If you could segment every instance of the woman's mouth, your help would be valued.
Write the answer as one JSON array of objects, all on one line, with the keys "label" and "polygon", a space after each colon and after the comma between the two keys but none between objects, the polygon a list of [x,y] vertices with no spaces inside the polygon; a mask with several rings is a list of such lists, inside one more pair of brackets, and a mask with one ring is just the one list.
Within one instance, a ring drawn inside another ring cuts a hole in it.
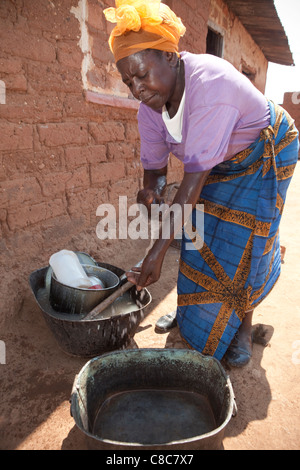
[{"label": "woman's mouth", "polygon": [[146,97],[141,98],[141,101],[145,104],[146,104],[152,99],[154,95],[150,95],[152,96]]}]

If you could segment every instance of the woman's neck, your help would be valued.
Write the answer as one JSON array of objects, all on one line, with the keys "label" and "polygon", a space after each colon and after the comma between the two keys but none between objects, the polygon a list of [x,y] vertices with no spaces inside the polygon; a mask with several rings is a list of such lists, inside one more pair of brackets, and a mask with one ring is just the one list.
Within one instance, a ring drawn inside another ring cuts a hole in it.
[{"label": "woman's neck", "polygon": [[184,92],[185,86],[185,73],[184,62],[179,58],[178,62],[176,82],[174,92],[170,101],[166,103],[166,107],[170,118],[173,118],[176,114],[180,105],[181,100]]}]

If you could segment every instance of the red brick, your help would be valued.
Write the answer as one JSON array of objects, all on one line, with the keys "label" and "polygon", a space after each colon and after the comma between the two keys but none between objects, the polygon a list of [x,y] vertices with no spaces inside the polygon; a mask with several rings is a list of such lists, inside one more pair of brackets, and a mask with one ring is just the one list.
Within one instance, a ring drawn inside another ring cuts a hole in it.
[{"label": "red brick", "polygon": [[12,153],[5,153],[2,157],[2,166],[0,166],[0,180],[8,179],[12,180],[20,178],[20,175],[26,175],[26,179],[32,176],[38,176],[44,173],[49,173],[49,170],[56,172],[65,169],[64,160],[63,148],[54,148],[50,149],[44,148],[42,152],[23,151],[19,151]]},{"label": "red brick", "polygon": [[136,199],[137,193],[139,189],[137,180],[133,178],[127,178],[123,180],[115,182],[111,186],[109,194],[109,202],[117,208],[119,204],[119,196],[127,196],[128,200],[127,203],[130,204],[136,203]]},{"label": "red brick", "polygon": [[121,122],[109,121],[111,122],[95,123],[89,123],[89,131],[92,136],[95,140],[96,143],[111,142],[120,141],[124,141],[125,137],[125,131],[124,126]]},{"label": "red brick", "polygon": [[13,91],[26,92],[27,90],[27,79],[24,73],[25,72],[14,75],[11,74],[7,75],[1,74],[1,80],[3,80],[5,84],[6,88],[6,92]]},{"label": "red brick", "polygon": [[54,197],[59,195],[64,194],[66,186],[66,182],[70,177],[70,173],[60,172],[56,172],[40,177],[39,178],[39,182],[41,186],[43,196],[48,197]]},{"label": "red brick", "polygon": [[2,31],[1,40],[1,51],[14,57],[19,57],[34,60],[40,62],[54,62],[56,59],[56,53],[54,45],[41,36],[33,38],[25,29],[16,27],[4,21],[0,21],[0,31]]},{"label": "red brick", "polygon": [[5,163],[4,165],[3,155],[0,155],[0,181],[4,180],[6,178]]},{"label": "red brick", "polygon": [[81,89],[80,93],[69,93],[65,96],[64,103],[64,112],[67,117],[75,117],[86,118],[90,120],[91,118],[95,118],[101,121],[102,115],[106,116],[106,111],[104,107],[97,105],[93,103],[87,102],[83,95]]},{"label": "red brick", "polygon": [[132,95],[127,86],[121,81],[121,77],[115,73],[116,74],[107,74],[106,81],[106,88],[114,91],[114,95],[124,97],[131,98],[132,100]]},{"label": "red brick", "polygon": [[37,152],[42,151],[43,147],[42,143],[40,140],[39,132],[38,131],[37,126],[34,126],[33,129],[33,148],[34,152]]},{"label": "red brick", "polygon": [[[92,57],[101,63],[107,64],[109,63],[113,63],[114,65],[114,58],[112,52],[111,52],[109,47],[108,42],[109,35],[104,31],[105,32],[100,32],[96,35],[98,36],[93,36],[92,47]],[[120,77],[119,79],[122,84]]]},{"label": "red brick", "polygon": [[105,182],[112,181],[116,181],[120,179],[125,177],[125,166],[123,162],[113,163],[112,161],[107,163],[102,163],[96,166],[94,165],[91,166],[91,178],[92,184],[101,184]]},{"label": "red brick", "polygon": [[69,147],[65,149],[65,153],[66,165],[69,169],[75,168],[79,166],[86,165],[87,163],[87,147]]},{"label": "red brick", "polygon": [[108,153],[109,159],[119,161],[132,161],[135,157],[135,147],[130,143],[122,142],[119,142],[115,143],[111,143],[107,144],[108,148]]},{"label": "red brick", "polygon": [[55,171],[63,170],[65,166],[64,161],[64,154],[62,148],[53,148],[49,149],[45,148],[40,152],[35,152],[31,163],[34,174],[37,172],[50,171],[48,170]]},{"label": "red brick", "polygon": [[106,161],[106,145],[93,145],[95,146],[73,147],[65,148],[66,162],[68,168],[72,168],[84,165],[89,163],[94,164]]},{"label": "red brick", "polygon": [[100,6],[99,3],[93,4],[90,0],[88,3],[88,17],[87,24],[93,28],[97,29],[98,30],[103,30],[104,28],[104,21],[106,21],[103,14],[103,10]]},{"label": "red brick", "polygon": [[297,127],[300,131],[300,92],[288,92],[284,94],[283,108],[284,108],[291,116],[295,121],[296,128]]},{"label": "red brick", "polygon": [[15,231],[26,227],[35,224],[45,221],[51,218],[56,217],[63,214],[66,210],[65,204],[62,199],[57,199],[35,204],[27,205],[23,205],[17,209],[9,211],[7,219],[8,225],[11,231]]},{"label": "red brick", "polygon": [[79,69],[81,67],[81,63],[83,58],[83,55],[79,47],[72,41],[67,42],[57,41],[57,56],[58,62],[62,64],[66,67],[71,67]]},{"label": "red brick", "polygon": [[126,163],[126,175],[129,177],[133,177],[137,179],[143,176],[143,168],[141,163],[138,159],[134,159],[136,160]]},{"label": "red brick", "polygon": [[16,150],[33,148],[33,129],[31,125],[20,125],[9,123],[0,123],[0,137],[1,135],[0,144],[0,150]]},{"label": "red brick", "polygon": [[194,10],[196,10],[197,6],[198,6],[197,1],[198,0],[184,0],[184,1],[188,6]]},{"label": "red brick", "polygon": [[32,201],[36,201],[41,195],[41,189],[35,177],[27,178],[26,179],[22,178],[12,180],[8,180],[0,183],[0,190],[1,200],[0,207],[9,207],[21,205],[24,202]]},{"label": "red brick", "polygon": [[74,189],[83,187],[84,188],[88,188],[90,185],[89,169],[85,166],[86,167],[81,167],[73,171],[71,177],[67,179],[66,184],[66,188],[70,190],[70,189]]},{"label": "red brick", "polygon": [[65,123],[51,124],[53,123],[45,125],[38,125],[38,131],[41,143],[49,147],[54,147],[71,144],[78,144],[83,145],[88,143],[88,138],[87,125],[78,123]]},{"label": "red brick", "polygon": [[1,222],[5,222],[6,220],[7,214],[7,210],[5,209],[0,209],[0,220]]},{"label": "red brick", "polygon": [[27,67],[27,77],[33,90],[39,93],[59,92],[72,93],[81,93],[82,91],[81,64],[78,64],[78,70],[69,68],[58,62],[51,64],[28,62]]},{"label": "red brick", "polygon": [[22,16],[26,18],[29,29],[33,31],[37,34],[43,34],[44,36],[56,39],[67,38],[72,38],[78,41],[79,29],[79,23],[70,9],[72,5],[77,6],[78,2],[62,1],[61,2],[53,1],[30,0],[25,2],[22,6]]},{"label": "red brick", "polygon": [[0,17],[3,18],[4,18],[13,22],[15,22],[17,18],[17,14],[15,5],[11,3],[6,1],[7,2],[2,1],[1,3],[0,1]]},{"label": "red brick", "polygon": [[93,87],[101,88],[102,90],[106,88],[106,79],[107,73],[104,68],[105,67],[97,67],[87,72],[87,79],[90,86]]},{"label": "red brick", "polygon": [[108,193],[107,189],[90,188],[83,191],[79,191],[68,194],[68,211],[70,215],[81,213],[90,216],[91,214],[95,215],[97,208],[100,204],[108,202]]},{"label": "red brick", "polygon": [[63,113],[63,105],[58,96],[49,94],[46,97],[40,94],[36,95],[14,93],[7,95],[7,100],[6,105],[0,105],[0,117],[11,121],[14,120],[22,121],[24,123],[40,123],[61,121]]},{"label": "red brick", "polygon": [[126,123],[126,141],[130,142],[134,142],[139,143],[140,141],[140,136],[139,134],[137,122],[130,122]]},{"label": "red brick", "polygon": [[87,159],[90,164],[95,164],[106,161],[107,157],[106,152],[107,154],[106,146],[104,145],[95,145],[87,148],[86,149],[88,153],[87,155]]},{"label": "red brick", "polygon": [[22,61],[21,59],[17,59],[13,57],[8,58],[10,59],[2,58],[0,58],[0,71],[1,73],[10,74],[14,74],[19,73],[22,69]]},{"label": "red brick", "polygon": [[[181,0],[174,0],[173,5],[173,9],[176,14],[181,18],[185,26],[189,29],[193,28],[193,30],[199,34],[198,25],[198,21],[203,19],[207,23],[209,15],[210,9],[210,0],[205,0],[201,1],[200,5],[198,4],[198,8],[196,9],[187,8],[186,3]],[[206,38],[201,35],[202,42]]]}]

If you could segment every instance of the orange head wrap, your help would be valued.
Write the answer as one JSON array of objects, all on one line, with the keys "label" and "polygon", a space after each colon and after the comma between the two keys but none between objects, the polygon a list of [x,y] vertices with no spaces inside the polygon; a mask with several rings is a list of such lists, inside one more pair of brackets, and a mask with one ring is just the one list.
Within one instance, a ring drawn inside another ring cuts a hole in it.
[{"label": "orange head wrap", "polygon": [[160,0],[116,0],[116,8],[108,8],[103,11],[107,20],[113,23],[117,23],[110,36],[109,41],[110,48],[114,55],[116,61],[140,51],[147,49],[157,49],[159,50],[178,53],[178,46],[180,37],[184,35],[186,29],[179,18],[175,14],[167,5],[160,3]]}]

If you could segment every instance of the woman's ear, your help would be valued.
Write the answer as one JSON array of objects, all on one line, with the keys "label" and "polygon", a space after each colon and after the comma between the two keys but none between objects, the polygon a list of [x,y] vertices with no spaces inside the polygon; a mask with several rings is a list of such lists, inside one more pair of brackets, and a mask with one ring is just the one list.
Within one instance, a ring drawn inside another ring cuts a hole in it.
[{"label": "woman's ear", "polygon": [[163,51],[163,55],[164,55],[167,61],[171,67],[177,67],[178,59],[178,57],[176,53],[172,52]]}]

